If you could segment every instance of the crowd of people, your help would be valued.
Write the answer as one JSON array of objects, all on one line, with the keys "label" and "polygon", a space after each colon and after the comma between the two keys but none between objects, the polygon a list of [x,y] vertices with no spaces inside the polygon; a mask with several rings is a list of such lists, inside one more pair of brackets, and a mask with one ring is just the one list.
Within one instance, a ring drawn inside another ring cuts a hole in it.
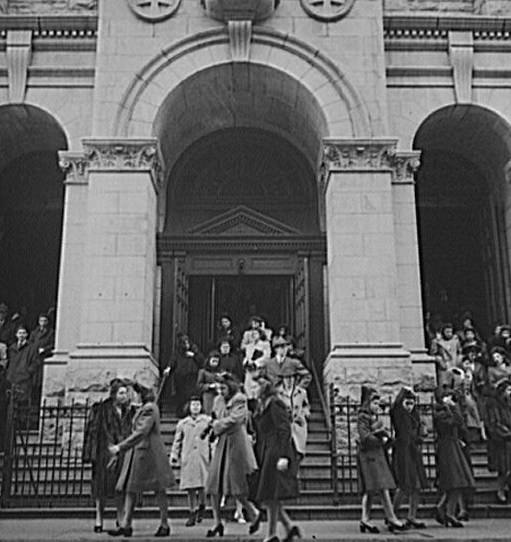
[{"label": "crowd of people", "polygon": [[[511,476],[511,326],[497,325],[489,341],[484,341],[468,315],[457,331],[451,323],[445,323],[429,334],[429,353],[435,359],[438,386],[434,395],[433,421],[436,450],[436,483],[440,496],[437,506],[435,519],[442,525],[460,528],[470,515],[468,510],[475,484],[473,475],[472,452],[478,442],[487,441],[488,469],[498,474],[496,500],[506,504]],[[358,462],[362,504],[361,532],[379,533],[379,528],[370,521],[371,502],[375,494],[381,494],[388,529],[395,530],[427,527],[416,518],[420,491],[428,486],[421,449],[423,440],[427,435],[426,425],[420,416],[416,396],[412,389],[403,388],[394,401],[390,409],[391,429],[382,423],[382,407],[379,393],[375,389],[363,388],[358,419]],[[397,512],[406,496],[408,500],[408,515],[405,521],[397,519]],[[395,494],[392,501],[390,491]]]},{"label": "crowd of people", "polygon": [[53,310],[39,314],[36,327],[29,326],[28,318],[21,313],[16,312],[11,314],[7,305],[3,301],[0,305],[0,404],[4,406],[7,399],[7,390],[11,391],[17,404],[27,406],[39,404],[40,398],[44,360],[53,354],[55,335],[53,327]]},{"label": "crowd of people", "polygon": [[[311,377],[286,327],[282,326],[274,335],[260,317],[253,317],[247,330],[241,335],[234,329],[230,318],[222,316],[215,348],[205,357],[186,335],[181,335],[177,354],[163,374],[173,378],[177,411],[181,416],[168,457],[161,438],[159,413],[154,394],[139,384],[114,379],[111,384],[109,397],[93,405],[86,425],[84,444],[84,460],[92,463],[93,492],[96,503],[95,532],[103,532],[103,516],[106,498],[115,497],[117,508],[116,528],[108,531],[111,536],[131,536],[133,512],[138,492],[156,491],[160,512],[160,524],[154,536],[163,537],[170,534],[165,490],[175,483],[171,466],[180,465],[179,489],[187,492],[190,510],[186,526],[192,526],[203,521],[207,495],[211,500],[214,524],[206,533],[207,537],[223,536],[225,528],[221,514],[222,503],[230,496],[236,504],[239,523],[249,521],[248,532],[253,535],[260,527],[263,506],[268,512],[268,542],[278,542],[277,525],[282,524],[287,542],[300,537],[300,528],[292,524],[281,502],[298,496],[298,466],[304,454],[307,437],[307,419],[310,414],[307,390]],[[135,407],[136,392],[140,397],[141,406]]]}]

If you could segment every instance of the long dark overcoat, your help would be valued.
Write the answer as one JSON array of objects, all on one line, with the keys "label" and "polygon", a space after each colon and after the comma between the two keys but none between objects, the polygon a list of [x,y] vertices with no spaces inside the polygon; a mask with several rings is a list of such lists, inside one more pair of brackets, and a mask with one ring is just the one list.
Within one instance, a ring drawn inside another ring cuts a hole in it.
[{"label": "long dark overcoat", "polygon": [[423,459],[421,448],[422,436],[422,425],[416,408],[410,413],[405,410],[401,404],[396,404],[391,410],[391,420],[394,431],[394,437],[392,459],[392,470],[397,487],[407,492],[421,488],[426,488],[428,484]]},{"label": "long dark overcoat", "polygon": [[463,420],[462,415],[457,406],[452,407],[444,404],[435,405],[433,420],[435,429],[437,434],[437,452],[436,456],[437,474],[437,482],[438,486],[441,491],[446,491],[454,489],[471,489],[475,486],[470,466],[462,450],[460,442],[460,436],[463,431]]},{"label": "long dark overcoat", "polygon": [[386,455],[381,435],[382,425],[368,409],[360,408],[358,415],[357,423],[358,435],[358,450],[357,459],[359,478],[359,490],[362,494],[370,492],[380,491],[384,489],[395,489],[395,484]]},{"label": "long dark overcoat", "polygon": [[[297,475],[298,471],[298,463],[292,438],[291,423],[289,412],[283,401],[274,396],[259,415],[255,419],[257,437],[256,438],[257,459],[260,467],[256,498],[256,502],[264,502],[296,498],[299,492]],[[280,458],[286,458],[290,461],[288,469],[284,471],[277,470],[277,463]]]},{"label": "long dark overcoat", "polygon": [[213,411],[217,418],[213,423],[213,431],[218,438],[208,475],[207,492],[213,495],[248,495],[249,490],[248,477],[257,470],[257,464],[254,452],[247,433],[248,409],[246,396],[238,391],[231,399],[226,402],[221,394],[215,398]]},{"label": "long dark overcoat", "polygon": [[122,468],[124,454],[120,453],[115,462],[111,462],[111,456],[107,446],[119,443],[130,435],[134,411],[130,408],[123,408],[119,413],[110,397],[106,400],[93,404],[89,415],[90,421],[87,426],[84,442],[84,461],[92,463],[92,479],[91,489],[93,498],[114,497],[116,484]]},{"label": "long dark overcoat", "polygon": [[129,437],[119,443],[120,451],[125,453],[122,467],[118,482],[116,487],[117,491],[125,491],[135,493],[151,490],[155,491],[167,489],[176,483],[160,432],[160,417],[157,405],[151,401],[144,404],[134,416],[132,432]]},{"label": "long dark overcoat", "polygon": [[492,470],[497,471],[499,475],[504,475],[511,471],[511,404],[500,394],[488,401],[487,416],[487,424],[489,436],[488,450],[492,452]]}]

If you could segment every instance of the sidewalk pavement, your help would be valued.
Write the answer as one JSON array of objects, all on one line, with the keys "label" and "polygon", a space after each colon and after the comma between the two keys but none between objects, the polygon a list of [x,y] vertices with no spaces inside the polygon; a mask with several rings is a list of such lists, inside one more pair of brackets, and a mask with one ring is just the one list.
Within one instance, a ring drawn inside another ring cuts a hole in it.
[{"label": "sidewalk pavement", "polygon": [[[342,542],[363,541],[372,542],[395,541],[396,537],[407,542],[423,542],[430,540],[437,542],[454,542],[462,540],[467,542],[496,542],[511,541],[511,519],[481,519],[469,521],[464,528],[443,528],[430,519],[427,530],[412,530],[396,534],[385,531],[381,520],[373,522],[382,529],[382,534],[360,534],[357,521],[306,521],[298,523],[306,541],[330,541],[334,540]],[[99,534],[93,533],[93,521],[84,519],[0,519],[0,542],[54,542],[58,541],[99,542],[119,540],[105,533]],[[175,542],[184,542],[205,540],[205,533],[212,525],[210,520],[203,521],[200,525],[188,528],[184,526],[184,520],[175,520],[171,522],[172,528],[171,538],[166,539]],[[229,542],[260,542],[265,536],[267,523],[263,523],[258,535],[247,536],[248,526],[234,523],[227,523],[224,539]],[[152,535],[157,528],[158,519],[153,520],[143,519],[135,520],[132,540],[139,542],[156,540]],[[104,526],[113,529],[113,521],[109,520]]]}]

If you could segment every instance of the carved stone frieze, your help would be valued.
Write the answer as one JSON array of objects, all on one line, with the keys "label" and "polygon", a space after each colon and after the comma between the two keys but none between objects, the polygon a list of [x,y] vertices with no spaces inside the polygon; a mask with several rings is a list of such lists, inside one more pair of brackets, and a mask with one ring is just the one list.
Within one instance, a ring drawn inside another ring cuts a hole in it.
[{"label": "carved stone frieze", "polygon": [[153,138],[143,139],[103,139],[89,138],[82,140],[84,151],[80,152],[63,151],[59,153],[61,169],[67,173],[67,183],[76,183],[80,184],[87,183],[88,175],[91,170],[98,171],[150,171],[152,176],[155,189],[159,189],[161,182],[161,168],[157,146],[157,140]]},{"label": "carved stone frieze", "polygon": [[98,0],[0,0],[0,13],[7,13],[11,15],[18,14],[51,14],[82,13],[86,14],[97,10],[98,6]]},{"label": "carved stone frieze", "polygon": [[61,151],[59,153],[59,165],[61,169],[66,175],[65,184],[87,184],[88,180],[88,174],[89,162],[84,153],[83,152]]},{"label": "carved stone frieze", "polygon": [[327,187],[329,175],[332,171],[390,171],[392,175],[392,183],[414,183],[414,174],[420,164],[421,151],[396,151],[397,139],[336,139],[324,138],[323,162],[320,169],[319,180],[320,190],[325,191]]},{"label": "carved stone frieze", "polygon": [[375,170],[388,169],[392,167],[391,163],[392,159],[396,152],[397,139],[339,139],[325,138],[323,141],[324,145],[323,150],[323,161],[327,171],[338,170]]}]

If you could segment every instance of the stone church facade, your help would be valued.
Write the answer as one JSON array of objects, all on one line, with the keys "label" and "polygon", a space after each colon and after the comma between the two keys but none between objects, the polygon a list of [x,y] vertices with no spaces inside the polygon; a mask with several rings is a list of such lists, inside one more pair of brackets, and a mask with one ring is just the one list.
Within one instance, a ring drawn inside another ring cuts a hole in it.
[{"label": "stone church facade", "polygon": [[[357,396],[360,383],[369,382],[390,390],[403,383],[430,384],[435,370],[425,350],[424,319],[426,312],[450,319],[469,309],[484,330],[509,319],[510,302],[511,176],[511,6],[504,0],[102,0],[3,0],[0,4],[0,129],[3,244],[10,230],[17,241],[6,245],[13,257],[0,279],[14,306],[30,284],[33,306],[56,304],[56,350],[45,366],[43,393],[48,400],[79,399],[102,392],[112,376],[125,376],[152,383],[171,357],[179,332],[187,332],[204,347],[212,341],[218,316],[228,311],[241,326],[251,312],[263,313],[273,327],[286,322],[326,383],[336,382],[343,393]],[[14,218],[26,215],[26,226]]]}]

